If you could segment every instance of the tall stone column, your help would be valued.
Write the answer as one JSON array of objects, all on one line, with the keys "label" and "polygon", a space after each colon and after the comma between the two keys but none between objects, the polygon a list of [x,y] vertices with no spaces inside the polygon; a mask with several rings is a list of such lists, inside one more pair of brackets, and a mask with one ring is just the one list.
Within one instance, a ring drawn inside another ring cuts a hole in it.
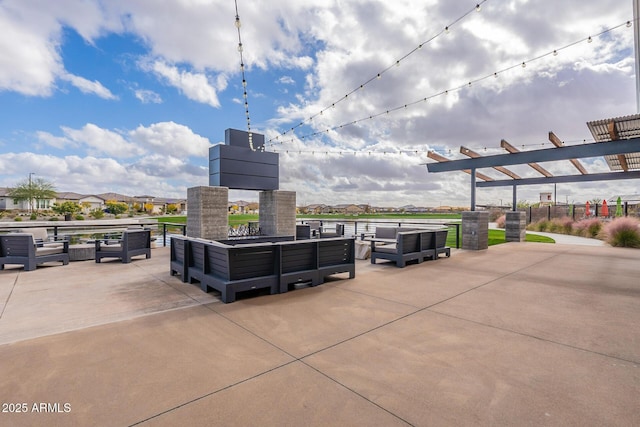
[{"label": "tall stone column", "polygon": [[273,191],[263,191],[259,193],[259,219],[261,234],[272,236],[296,236],[296,193],[292,191],[287,191],[275,190]]},{"label": "tall stone column", "polygon": [[506,213],[505,230],[505,236],[507,242],[521,242],[525,240],[526,234],[526,212],[510,211]]},{"label": "tall stone column", "polygon": [[212,240],[228,239],[228,187],[202,186],[199,187],[192,187],[187,190],[187,236]]},{"label": "tall stone column", "polygon": [[488,225],[489,213],[485,211],[467,211],[462,213],[462,249],[475,250],[483,250],[488,248]]}]

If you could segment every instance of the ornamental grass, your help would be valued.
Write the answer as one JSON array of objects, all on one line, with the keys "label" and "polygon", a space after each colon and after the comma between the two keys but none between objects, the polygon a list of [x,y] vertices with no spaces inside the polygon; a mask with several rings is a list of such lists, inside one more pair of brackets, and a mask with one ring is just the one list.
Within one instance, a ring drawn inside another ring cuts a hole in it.
[{"label": "ornamental grass", "polygon": [[603,232],[606,238],[606,240],[611,246],[622,247],[640,248],[640,222],[638,219],[631,217],[621,217],[613,220],[605,226]]}]

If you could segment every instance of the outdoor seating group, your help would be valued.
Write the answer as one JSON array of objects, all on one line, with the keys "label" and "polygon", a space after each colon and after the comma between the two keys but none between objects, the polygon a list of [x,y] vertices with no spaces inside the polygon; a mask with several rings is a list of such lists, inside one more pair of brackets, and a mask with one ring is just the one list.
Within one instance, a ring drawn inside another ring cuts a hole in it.
[{"label": "outdoor seating group", "polygon": [[144,255],[149,259],[151,255],[151,230],[145,229],[135,229],[125,230],[119,238],[100,239],[90,244],[70,245],[69,236],[49,236],[45,227],[33,227],[35,228],[19,229],[18,232],[0,235],[0,270],[7,264],[23,265],[26,271],[35,270],[38,265],[50,262],[61,262],[65,265],[74,260],[83,260],[95,258],[96,263],[100,263],[103,258],[119,258],[124,263],[130,263],[133,256]]},{"label": "outdoor seating group", "polygon": [[377,259],[382,259],[394,261],[397,267],[405,267],[408,262],[413,261],[420,263],[426,260],[433,259],[438,259],[440,254],[445,254],[448,258],[450,255],[450,248],[446,246],[447,229],[414,229],[398,227],[377,227],[375,236],[367,239],[371,243],[370,251],[371,263],[375,264]]},{"label": "outdoor seating group", "polygon": [[220,292],[222,302],[227,303],[235,301],[237,293],[258,289],[267,289],[270,294],[284,293],[302,283],[315,286],[325,282],[327,276],[339,273],[349,273],[349,279],[355,276],[354,238],[344,238],[287,240],[263,238],[258,241],[251,239],[243,241],[212,241],[196,238],[176,236],[171,240],[170,265],[170,275],[180,274],[182,282],[193,283],[197,281],[204,292],[214,289]]}]

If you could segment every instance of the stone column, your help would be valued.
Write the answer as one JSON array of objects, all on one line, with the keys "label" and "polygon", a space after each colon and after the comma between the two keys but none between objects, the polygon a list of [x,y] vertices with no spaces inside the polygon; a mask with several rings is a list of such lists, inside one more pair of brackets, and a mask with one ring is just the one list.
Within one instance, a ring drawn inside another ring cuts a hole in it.
[{"label": "stone column", "polygon": [[291,191],[273,190],[275,191],[263,191],[259,193],[259,219],[261,234],[271,236],[296,236],[296,193]]},{"label": "stone column", "polygon": [[509,242],[521,242],[525,240],[526,232],[526,212],[510,211],[506,213],[505,231],[506,241]]},{"label": "stone column", "polygon": [[462,213],[462,249],[473,250],[482,250],[488,248],[488,225],[489,213],[485,211],[467,211]]},{"label": "stone column", "polygon": [[187,192],[187,236],[212,240],[228,239],[228,187],[202,186],[189,188]]}]

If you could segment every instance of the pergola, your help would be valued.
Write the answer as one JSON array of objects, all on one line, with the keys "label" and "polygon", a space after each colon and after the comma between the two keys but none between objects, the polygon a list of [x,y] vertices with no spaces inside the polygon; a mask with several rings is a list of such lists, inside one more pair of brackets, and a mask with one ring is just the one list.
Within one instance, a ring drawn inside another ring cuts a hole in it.
[{"label": "pergola", "polygon": [[[523,185],[533,185],[630,179],[640,179],[640,114],[635,115],[589,122],[587,124],[596,142],[582,145],[566,146],[553,132],[549,132],[549,139],[555,148],[526,151],[520,151],[503,139],[500,146],[509,153],[489,156],[482,156],[464,147],[459,150],[470,159],[450,160],[431,152],[427,156],[439,162],[426,164],[428,172],[465,171],[471,175],[471,211],[475,210],[476,202],[476,188],[513,186],[513,210],[516,211],[517,197],[517,187]],[[569,160],[581,174],[555,176],[539,165],[538,162],[558,161]],[[604,156],[611,172],[589,174],[579,159]],[[527,164],[543,176],[532,178],[522,178],[504,166]],[[495,180],[476,171],[483,168],[492,168],[510,177],[510,179]],[[477,183],[476,178],[484,179]]]}]

